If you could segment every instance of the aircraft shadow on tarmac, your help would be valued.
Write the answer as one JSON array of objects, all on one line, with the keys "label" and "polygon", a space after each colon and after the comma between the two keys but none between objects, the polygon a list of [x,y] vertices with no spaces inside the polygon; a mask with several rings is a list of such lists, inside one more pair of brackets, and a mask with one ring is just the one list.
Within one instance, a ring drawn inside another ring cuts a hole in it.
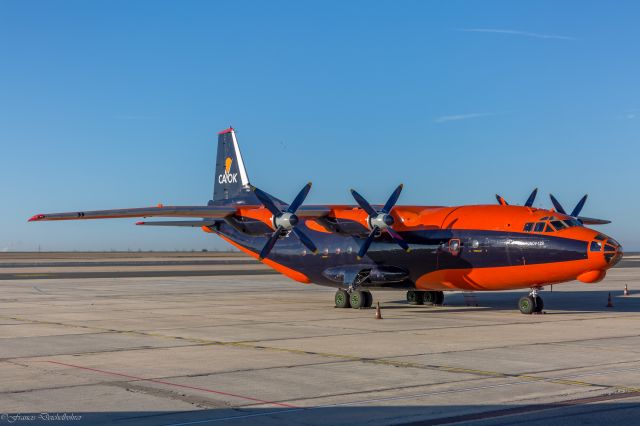
[{"label": "aircraft shadow on tarmac", "polygon": [[[228,408],[187,411],[113,412],[64,413],[68,415],[79,416],[79,420],[68,422],[77,425],[104,425],[108,424],[127,425],[169,425],[173,426],[193,424],[270,424],[274,425],[289,424],[325,425],[346,424],[442,425],[463,422],[472,422],[476,424],[561,424],[565,425],[580,424],[601,424],[605,422],[617,424],[633,424],[640,414],[640,403],[623,400],[627,398],[636,398],[640,396],[639,392],[581,398],[564,402],[526,405],[504,404],[448,405],[374,406],[333,406],[265,408]],[[31,425],[52,424],[52,420],[38,419],[39,414],[20,413],[19,416],[36,416],[35,420],[26,422]],[[9,422],[15,414],[3,414],[3,420]],[[408,398],[420,400],[420,394]],[[48,416],[62,415],[63,413],[48,413]],[[16,418],[15,423],[22,423]],[[393,401],[393,397],[385,399]]]},{"label": "aircraft shadow on tarmac", "polygon": [[[622,290],[618,291],[597,290],[565,291],[553,289],[555,291],[541,291],[540,295],[544,301],[544,311],[552,315],[598,312],[640,312],[640,289],[628,296],[624,296]],[[478,310],[507,311],[518,312],[517,301],[521,295],[526,295],[526,290],[521,293],[514,292],[479,292],[473,293],[473,302],[469,304]],[[435,313],[470,312],[463,293],[445,293],[445,301],[444,306],[448,309],[441,309],[427,305],[413,307],[424,309],[425,313]],[[409,306],[406,300],[400,299],[383,304],[382,309],[405,309]],[[609,294],[611,294],[612,307],[607,307]]]}]

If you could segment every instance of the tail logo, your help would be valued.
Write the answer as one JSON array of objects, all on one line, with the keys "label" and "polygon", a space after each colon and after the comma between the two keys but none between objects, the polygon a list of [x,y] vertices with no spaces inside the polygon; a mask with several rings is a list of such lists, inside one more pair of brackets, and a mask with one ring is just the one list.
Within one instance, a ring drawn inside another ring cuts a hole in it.
[{"label": "tail logo", "polygon": [[220,174],[218,177],[218,181],[220,184],[231,183],[237,183],[237,173],[230,173],[231,168],[233,161],[232,157],[227,157],[225,161],[225,170],[224,174]]}]

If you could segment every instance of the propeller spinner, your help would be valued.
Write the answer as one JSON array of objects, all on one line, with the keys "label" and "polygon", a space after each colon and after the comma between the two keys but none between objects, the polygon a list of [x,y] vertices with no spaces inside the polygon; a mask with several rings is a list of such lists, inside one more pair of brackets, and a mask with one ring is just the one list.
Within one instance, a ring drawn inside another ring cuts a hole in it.
[{"label": "propeller spinner", "polygon": [[293,232],[308,249],[315,254],[318,250],[316,246],[304,232],[296,228],[299,222],[299,218],[295,213],[305,200],[312,186],[311,182],[304,186],[293,201],[286,210],[280,210],[275,204],[269,195],[254,186],[253,191],[262,204],[272,213],[272,222],[275,230],[259,254],[259,259],[261,260],[267,257],[280,237],[287,234],[289,231]]},{"label": "propeller spinner", "polygon": [[396,203],[403,188],[401,183],[391,195],[381,210],[376,210],[357,192],[352,188],[351,193],[358,204],[368,215],[367,221],[371,230],[370,233],[362,245],[358,253],[358,258],[364,257],[377,234],[381,231],[386,231],[397,244],[406,251],[410,251],[408,244],[402,238],[391,226],[395,223],[394,219],[389,213]]}]

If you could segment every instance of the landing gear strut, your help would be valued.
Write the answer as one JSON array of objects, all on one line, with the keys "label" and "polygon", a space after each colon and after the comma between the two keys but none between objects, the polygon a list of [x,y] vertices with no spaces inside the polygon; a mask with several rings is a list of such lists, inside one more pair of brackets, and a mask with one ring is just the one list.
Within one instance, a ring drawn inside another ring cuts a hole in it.
[{"label": "landing gear strut", "polygon": [[521,297],[518,302],[518,308],[522,314],[528,314],[539,313],[543,311],[544,305],[543,299],[538,295],[539,288],[532,288],[530,295]]}]

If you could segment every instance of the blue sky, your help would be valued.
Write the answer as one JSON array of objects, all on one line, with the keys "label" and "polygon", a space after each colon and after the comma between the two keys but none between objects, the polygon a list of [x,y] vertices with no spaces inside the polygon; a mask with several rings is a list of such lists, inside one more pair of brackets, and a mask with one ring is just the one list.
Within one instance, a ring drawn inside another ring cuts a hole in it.
[{"label": "blue sky", "polygon": [[373,202],[382,202],[400,181],[406,185],[399,203],[441,205],[493,203],[496,191],[512,202],[522,203],[534,186],[541,189],[536,205],[549,207],[548,192],[552,192],[570,209],[585,192],[590,194],[583,215],[613,219],[614,223],[600,228],[622,242],[626,249],[640,250],[640,231],[636,223],[639,202],[640,58],[638,54],[640,5],[636,2],[529,1],[277,2],[151,1],[0,1],[0,160],[0,250],[169,249],[225,248],[226,244],[195,229],[136,228],[131,220],[42,223],[25,223],[34,213],[171,204],[205,204],[211,195],[217,130],[235,126],[251,182],[281,198],[290,200],[308,180],[315,182],[308,203],[352,203],[348,190],[353,186]]}]

